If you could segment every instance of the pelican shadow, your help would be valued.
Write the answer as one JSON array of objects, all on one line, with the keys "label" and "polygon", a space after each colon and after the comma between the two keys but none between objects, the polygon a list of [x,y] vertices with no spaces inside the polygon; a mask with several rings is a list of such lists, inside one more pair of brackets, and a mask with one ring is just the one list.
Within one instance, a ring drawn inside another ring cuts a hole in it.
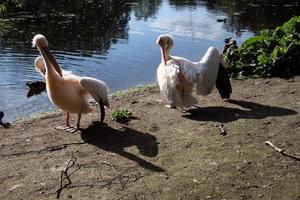
[{"label": "pelican shadow", "polygon": [[193,109],[187,110],[187,114],[183,116],[189,119],[201,121],[212,121],[225,123],[233,121],[240,119],[262,119],[271,116],[280,116],[293,115],[298,113],[293,110],[285,108],[278,107],[259,104],[257,103],[240,100],[228,100],[229,103],[237,105],[242,108],[231,108],[218,106],[214,107],[197,107]]},{"label": "pelican shadow", "polygon": [[161,172],[166,171],[160,167],[153,164],[136,155],[129,152],[125,151],[125,148],[133,146],[137,147],[139,151],[143,156],[154,157],[158,155],[158,144],[156,138],[152,135],[148,133],[143,133],[127,127],[125,127],[121,130],[110,127],[105,124],[98,122],[92,122],[94,123],[85,129],[81,129],[81,138],[86,142],[106,151],[112,152],[122,156],[137,163],[142,167],[153,171]]}]

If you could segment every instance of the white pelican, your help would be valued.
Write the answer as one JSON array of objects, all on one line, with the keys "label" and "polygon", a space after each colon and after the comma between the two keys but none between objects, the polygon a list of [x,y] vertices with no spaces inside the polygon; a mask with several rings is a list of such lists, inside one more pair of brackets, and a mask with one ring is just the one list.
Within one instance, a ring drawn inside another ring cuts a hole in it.
[{"label": "white pelican", "polygon": [[157,39],[156,43],[160,46],[161,54],[161,62],[157,70],[157,78],[161,93],[166,99],[168,103],[167,107],[176,108],[174,107],[189,108],[198,102],[191,94],[193,88],[196,83],[196,88],[197,94],[205,96],[210,93],[215,84],[222,98],[230,98],[230,93],[232,93],[229,77],[225,68],[221,65],[224,63],[218,51],[213,47],[210,46],[203,58],[198,62],[192,62],[184,58],[170,55],[170,50],[173,46],[173,40],[170,35],[162,34]]},{"label": "white pelican", "polygon": [[[71,132],[75,132],[80,126],[81,113],[88,113],[93,111],[89,104],[88,97],[91,96],[98,102],[100,106],[101,116],[101,122],[103,122],[105,115],[105,111],[104,106],[109,107],[108,96],[108,88],[106,84],[102,81],[89,77],[79,77],[72,74],[67,74],[62,71],[56,60],[50,51],[48,47],[48,42],[44,36],[40,34],[34,36],[32,43],[34,48],[36,46],[41,53],[42,57],[37,57],[35,61],[35,67],[37,71],[41,73],[44,77],[46,81],[46,88],[48,96],[51,102],[66,113],[66,121],[64,126],[57,127],[57,129],[63,129]],[[70,113],[78,114],[78,118],[77,123],[75,128],[70,125]]]}]

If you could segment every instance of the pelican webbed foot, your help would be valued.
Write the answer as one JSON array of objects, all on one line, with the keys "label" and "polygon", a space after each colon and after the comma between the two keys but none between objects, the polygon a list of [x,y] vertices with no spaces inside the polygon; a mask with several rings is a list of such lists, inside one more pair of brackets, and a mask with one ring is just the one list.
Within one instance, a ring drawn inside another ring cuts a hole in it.
[{"label": "pelican webbed foot", "polygon": [[77,131],[79,128],[80,127],[75,127],[70,125],[66,126],[68,125],[62,125],[57,127],[54,129],[59,130],[63,130],[67,132],[73,133]]},{"label": "pelican webbed foot", "polygon": [[79,131],[80,125],[81,114],[78,114],[78,118],[76,127],[72,126],[70,123],[70,113],[67,113],[66,111],[66,120],[65,125],[59,126],[54,129],[59,130],[66,130],[64,131],[73,133],[77,131],[78,129]]}]

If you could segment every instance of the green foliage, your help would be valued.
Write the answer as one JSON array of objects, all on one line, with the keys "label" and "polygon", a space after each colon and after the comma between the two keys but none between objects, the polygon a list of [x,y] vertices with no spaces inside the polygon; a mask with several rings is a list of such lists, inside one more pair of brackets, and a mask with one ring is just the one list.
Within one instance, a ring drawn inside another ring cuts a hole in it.
[{"label": "green foliage", "polygon": [[1,2],[0,5],[0,16],[6,13],[8,8],[6,7],[12,7],[10,6],[17,8],[22,8],[25,4],[25,0],[5,0]]},{"label": "green foliage", "polygon": [[23,7],[26,2],[25,0],[12,0],[12,1],[16,6],[17,7],[21,7],[19,8]]},{"label": "green foliage", "polygon": [[0,18],[0,36],[2,36],[3,35],[5,30],[6,30],[6,24],[3,19]]},{"label": "green foliage", "polygon": [[0,4],[0,15],[6,12],[6,8],[5,4]]},{"label": "green foliage", "polygon": [[238,48],[225,53],[225,59],[231,67],[230,72],[233,77],[243,76],[258,77],[285,77],[300,74],[300,16],[298,16],[290,19],[290,20],[274,30],[263,30],[258,35],[247,40]]},{"label": "green foliage", "polygon": [[132,112],[125,108],[121,108],[121,109],[116,108],[113,112],[112,110],[111,117],[112,115],[112,120],[119,122],[122,122],[129,121],[132,116]]}]

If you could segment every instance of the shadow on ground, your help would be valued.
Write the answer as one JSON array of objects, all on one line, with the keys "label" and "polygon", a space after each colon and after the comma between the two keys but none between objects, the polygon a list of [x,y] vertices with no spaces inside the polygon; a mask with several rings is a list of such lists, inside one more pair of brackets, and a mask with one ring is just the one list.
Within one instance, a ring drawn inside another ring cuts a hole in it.
[{"label": "shadow on ground", "polygon": [[125,127],[121,130],[113,128],[99,122],[92,122],[94,123],[87,128],[81,130],[81,138],[86,142],[106,151],[112,152],[131,160],[137,163],[142,167],[148,169],[152,171],[156,171],[161,172],[166,170],[149,162],[138,156],[124,150],[127,147],[136,146],[140,152],[143,156],[154,157],[158,155],[158,144],[156,138],[151,134],[138,131]]},{"label": "shadow on ground", "polygon": [[216,107],[197,107],[193,109],[188,110],[184,117],[189,119],[201,121],[213,121],[225,123],[234,121],[240,119],[262,119],[271,116],[278,116],[293,115],[298,113],[294,110],[283,108],[270,106],[241,100],[228,100],[229,103],[237,105],[242,108],[231,108],[218,106]]}]

